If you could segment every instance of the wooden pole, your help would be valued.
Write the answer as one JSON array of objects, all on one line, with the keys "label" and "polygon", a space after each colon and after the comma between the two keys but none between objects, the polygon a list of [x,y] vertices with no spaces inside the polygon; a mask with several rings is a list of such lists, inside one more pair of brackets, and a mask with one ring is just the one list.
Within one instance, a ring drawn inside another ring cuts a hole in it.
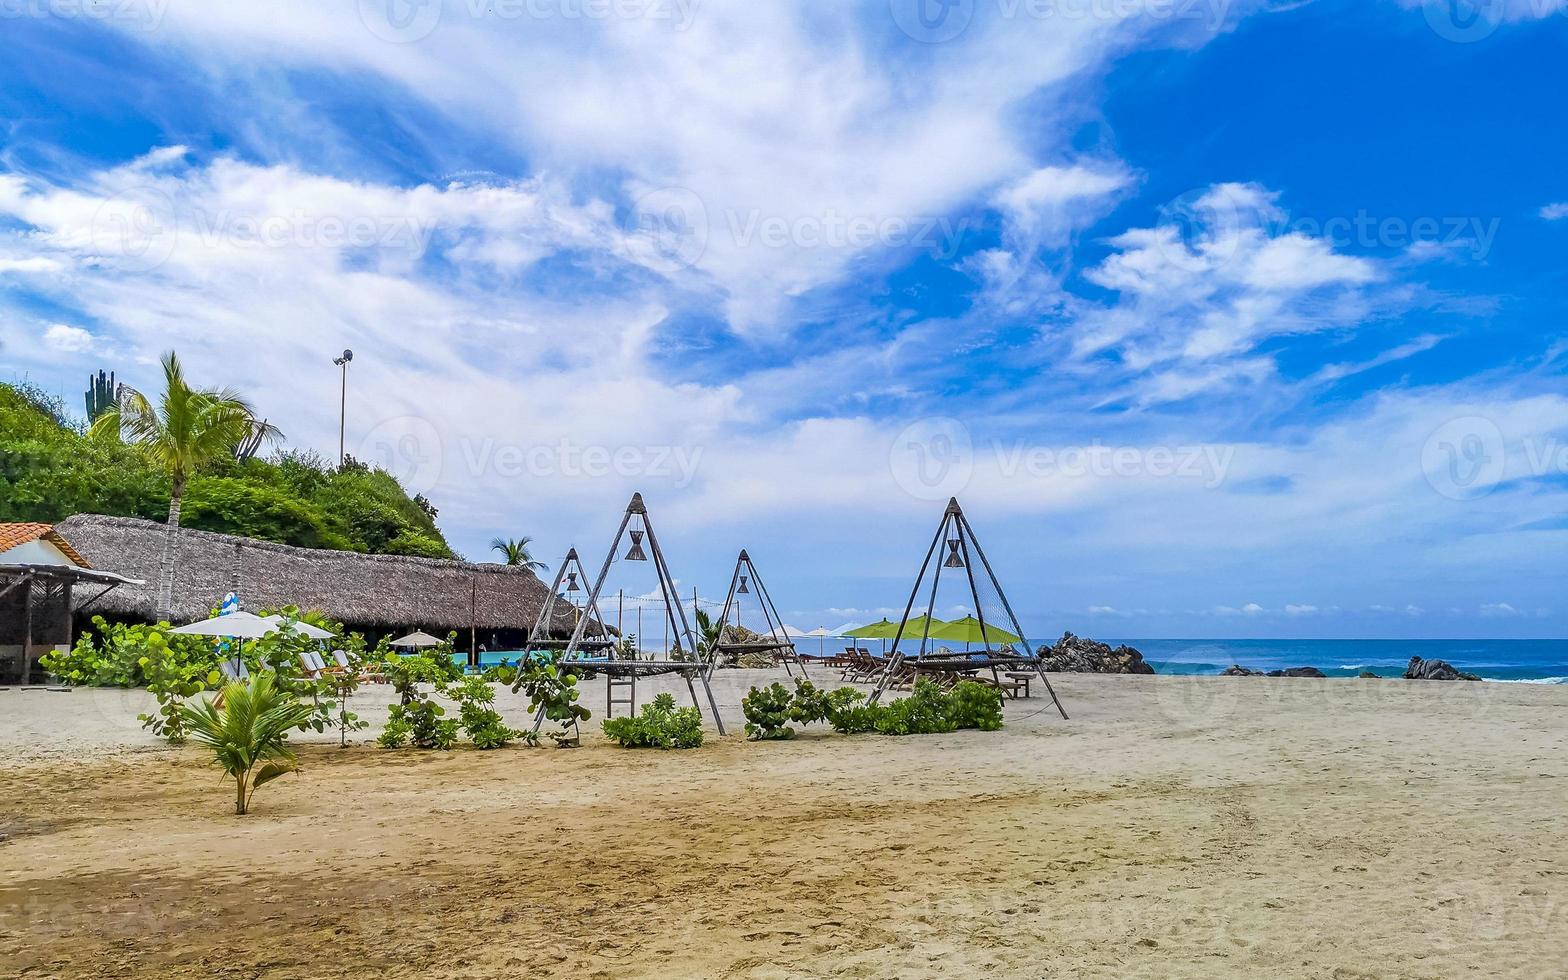
[{"label": "wooden pole", "polygon": [[21,684],[26,685],[32,684],[32,643],[33,621],[33,587],[34,573],[30,571],[25,576],[22,597],[24,612],[21,676]]},{"label": "wooden pole", "polygon": [[480,667],[477,649],[477,577],[471,574],[471,606],[470,610],[471,628],[469,659],[469,664],[472,669]]}]

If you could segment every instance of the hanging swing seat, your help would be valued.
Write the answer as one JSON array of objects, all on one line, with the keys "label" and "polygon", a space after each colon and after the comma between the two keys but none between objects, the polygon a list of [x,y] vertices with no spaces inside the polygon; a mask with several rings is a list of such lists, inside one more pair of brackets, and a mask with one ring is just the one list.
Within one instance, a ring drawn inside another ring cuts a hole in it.
[{"label": "hanging swing seat", "polygon": [[706,669],[703,663],[691,661],[661,661],[596,658],[575,658],[557,662],[557,669],[579,672],[594,672],[610,677],[634,676],[638,677],[685,673],[696,674]]}]

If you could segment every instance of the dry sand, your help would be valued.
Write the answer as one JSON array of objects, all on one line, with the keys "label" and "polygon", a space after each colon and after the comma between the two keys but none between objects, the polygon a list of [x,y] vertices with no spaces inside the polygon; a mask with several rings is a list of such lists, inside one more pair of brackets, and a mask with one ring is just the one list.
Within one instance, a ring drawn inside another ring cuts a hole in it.
[{"label": "dry sand", "polygon": [[[164,750],[137,728],[140,692],[0,693],[0,975],[34,977],[316,977],[663,976],[1352,977],[1563,976],[1568,864],[1561,847],[1568,818],[1568,686],[1198,678],[1059,677],[1072,720],[1061,722],[1041,699],[1010,705],[1006,731],[904,739],[814,733],[783,744],[748,744],[735,735],[689,753],[623,752],[592,737],[584,748],[428,753],[304,743],[302,772],[261,789],[250,817],[233,817],[230,791],[196,748]],[[776,674],[723,674],[720,695],[736,730],[744,685]],[[503,694],[503,710],[520,724],[523,706]],[[377,718],[384,689],[359,700]]]}]

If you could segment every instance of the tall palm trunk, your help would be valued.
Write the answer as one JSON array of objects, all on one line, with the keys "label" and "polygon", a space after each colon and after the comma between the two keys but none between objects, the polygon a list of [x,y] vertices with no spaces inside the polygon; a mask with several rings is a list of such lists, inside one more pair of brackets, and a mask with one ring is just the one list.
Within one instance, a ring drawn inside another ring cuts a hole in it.
[{"label": "tall palm trunk", "polygon": [[182,474],[178,474],[172,479],[171,498],[160,565],[159,594],[157,615],[164,620],[173,622],[173,582],[177,558],[179,533],[183,496],[186,480]]}]

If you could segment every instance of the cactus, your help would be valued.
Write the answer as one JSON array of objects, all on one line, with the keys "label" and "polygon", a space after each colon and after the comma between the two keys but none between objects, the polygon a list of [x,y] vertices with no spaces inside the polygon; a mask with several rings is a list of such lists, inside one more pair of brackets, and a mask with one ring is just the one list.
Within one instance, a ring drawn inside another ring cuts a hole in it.
[{"label": "cactus", "polygon": [[113,372],[107,375],[101,369],[95,377],[89,375],[89,386],[85,394],[86,413],[89,424],[94,421],[115,403],[117,392],[117,386]]}]

